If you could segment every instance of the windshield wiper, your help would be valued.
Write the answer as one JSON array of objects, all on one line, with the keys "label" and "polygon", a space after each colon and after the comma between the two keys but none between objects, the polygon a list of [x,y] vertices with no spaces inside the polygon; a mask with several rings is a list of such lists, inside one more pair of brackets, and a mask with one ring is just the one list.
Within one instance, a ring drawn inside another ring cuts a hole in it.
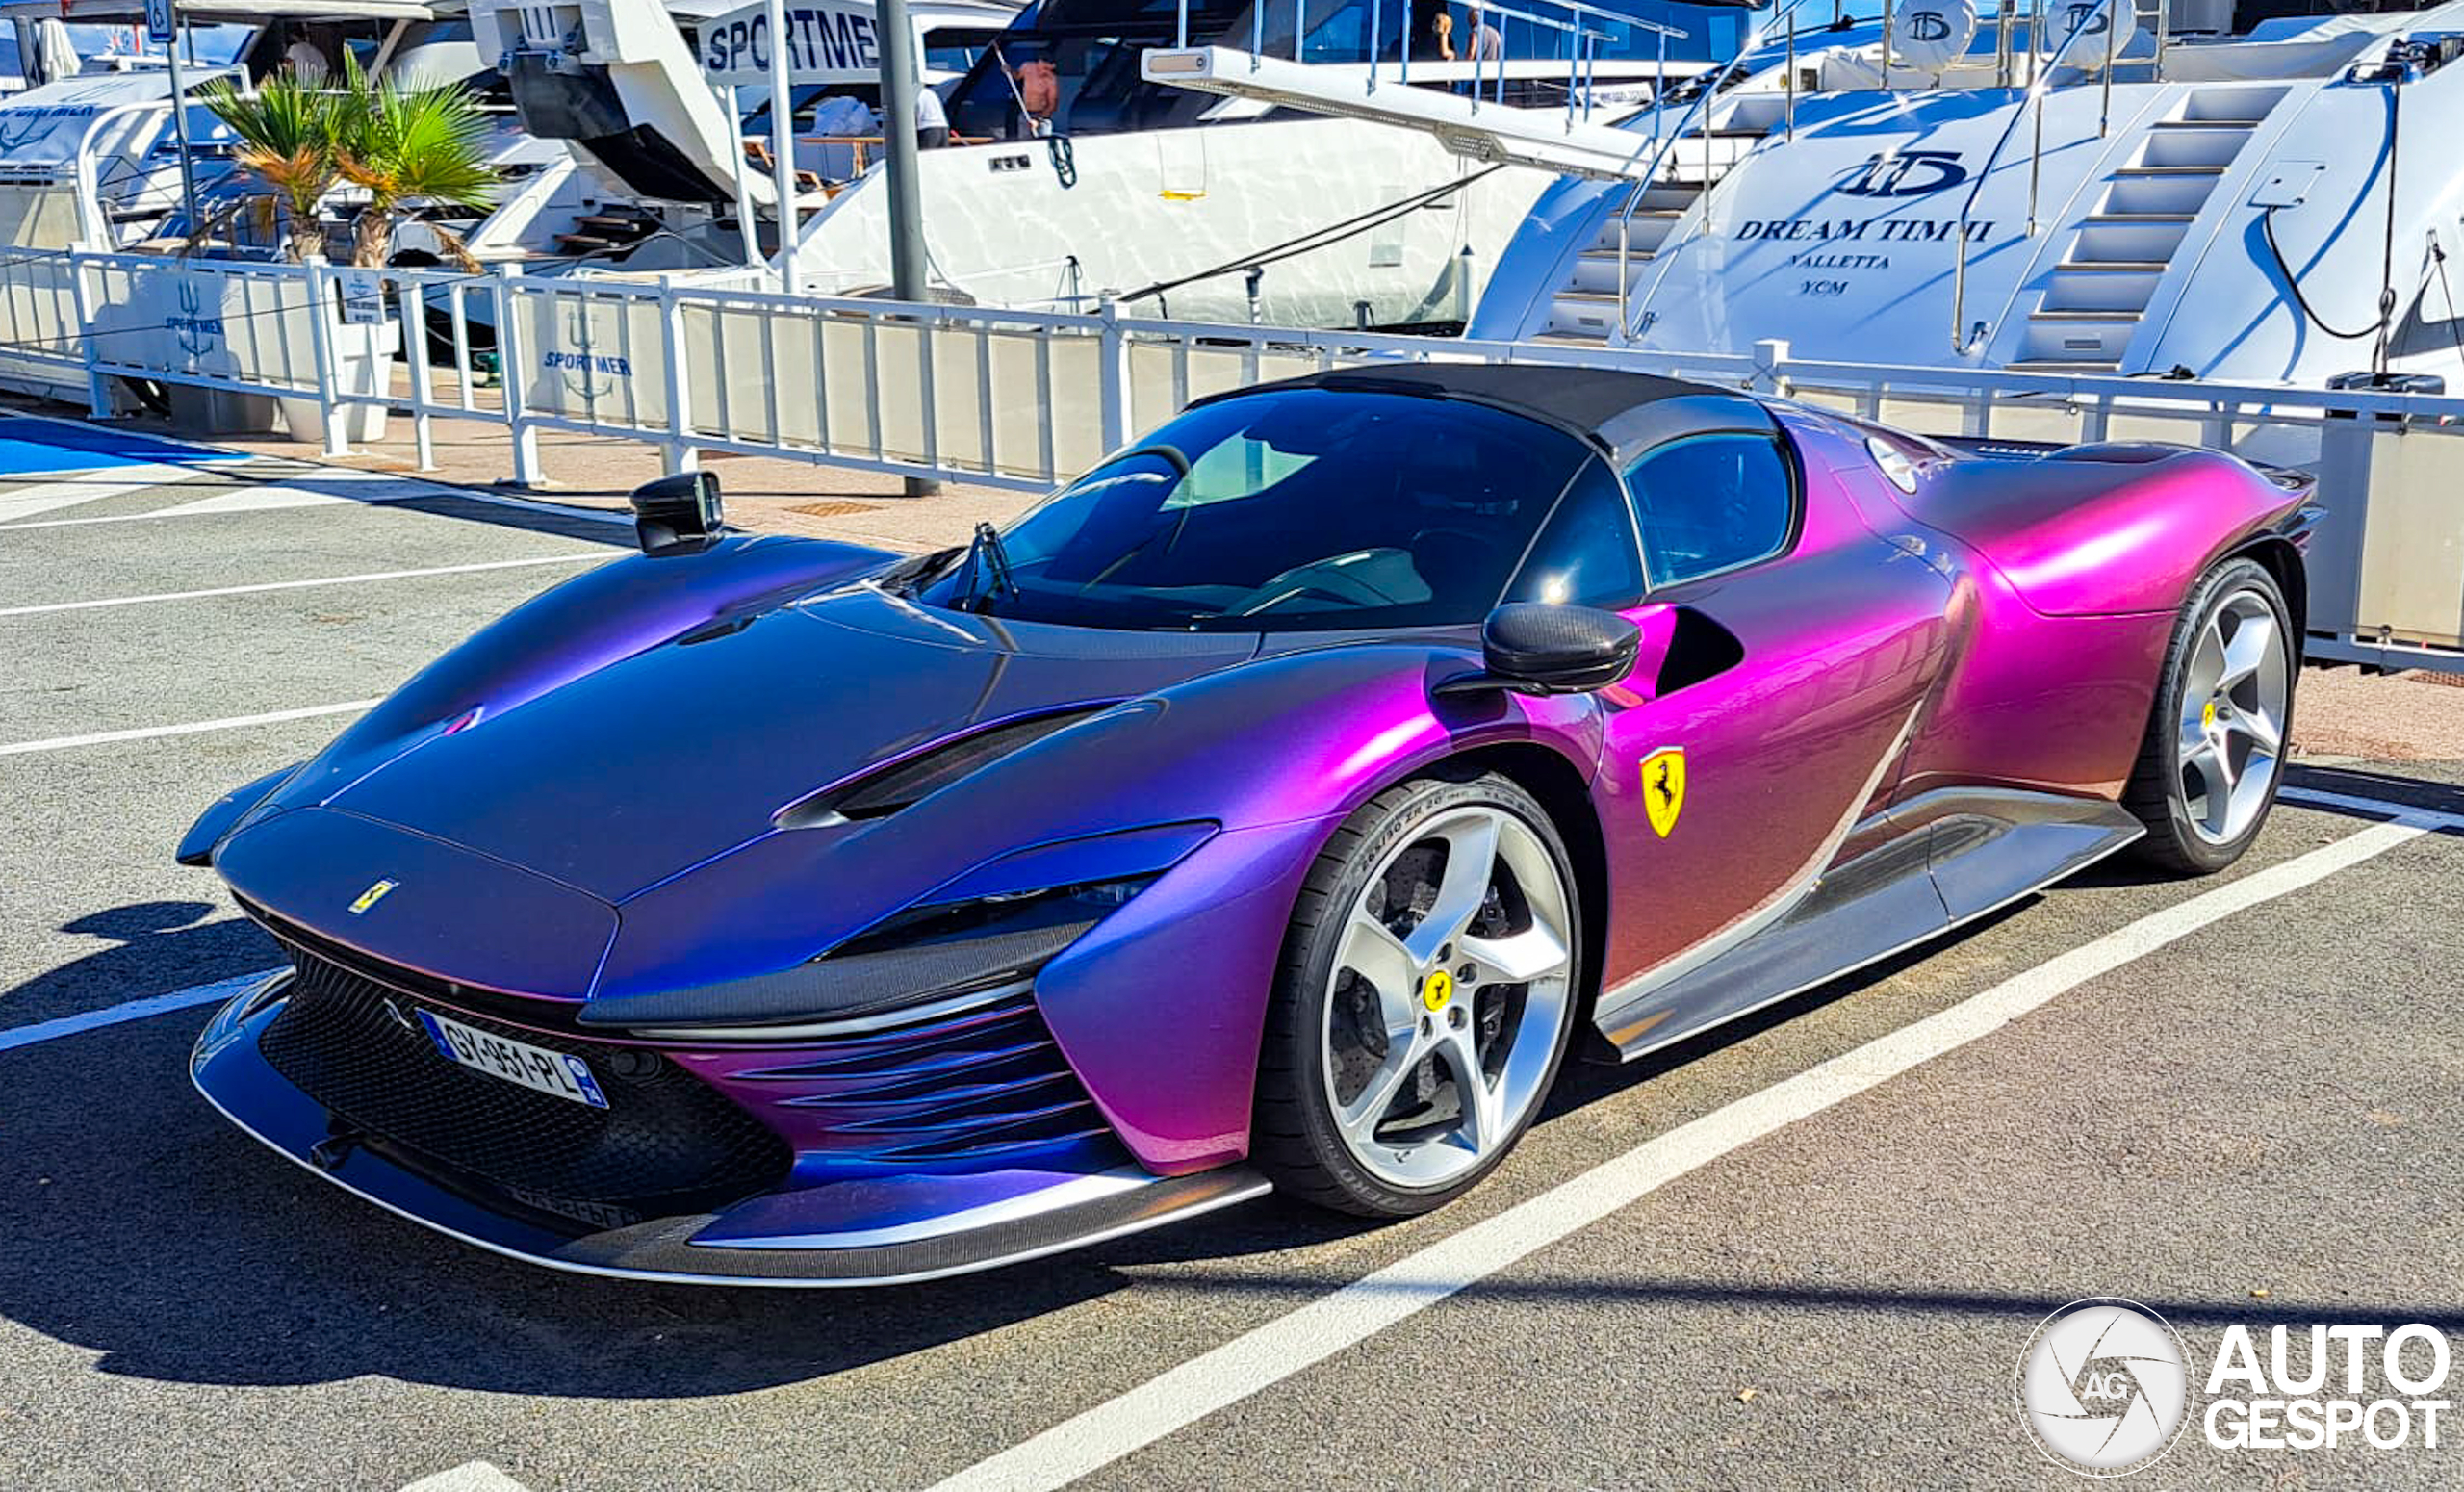
[{"label": "windshield wiper", "polygon": [[959,609],[985,610],[990,599],[978,600],[979,583],[988,571],[992,579],[995,595],[1004,590],[1014,598],[1019,594],[1001,537],[991,522],[978,522],[966,553],[967,579],[960,599]]},{"label": "windshield wiper", "polygon": [[937,576],[947,573],[967,552],[963,547],[949,547],[899,561],[876,574],[872,582],[886,592],[903,595],[911,594]]}]

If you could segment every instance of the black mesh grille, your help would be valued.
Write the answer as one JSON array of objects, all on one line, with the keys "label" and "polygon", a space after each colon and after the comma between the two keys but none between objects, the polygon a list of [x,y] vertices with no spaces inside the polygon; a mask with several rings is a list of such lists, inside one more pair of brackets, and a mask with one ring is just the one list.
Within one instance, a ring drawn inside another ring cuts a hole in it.
[{"label": "black mesh grille", "polygon": [[587,1061],[608,1103],[604,1110],[542,1093],[447,1061],[413,1014],[424,998],[397,991],[295,945],[289,945],[299,971],[287,1007],[261,1038],[261,1051],[271,1067],[336,1116],[340,1132],[364,1131],[388,1154],[484,1200],[602,1226],[726,1205],[780,1182],[793,1158],[785,1141],[687,1071],[655,1055],[542,1034],[451,1009],[438,1010],[475,1028]]}]

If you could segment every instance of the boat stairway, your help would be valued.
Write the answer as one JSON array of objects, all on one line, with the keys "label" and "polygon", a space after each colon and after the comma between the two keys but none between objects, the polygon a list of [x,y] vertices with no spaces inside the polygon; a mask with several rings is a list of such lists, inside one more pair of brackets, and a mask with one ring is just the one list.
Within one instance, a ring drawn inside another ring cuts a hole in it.
[{"label": "boat stairway", "polygon": [[560,251],[579,255],[601,254],[635,245],[658,230],[659,219],[644,210],[627,207],[577,218],[572,231],[556,234],[553,239]]},{"label": "boat stairway", "polygon": [[[1786,102],[1779,92],[1737,95],[1712,129],[1686,133],[1676,141],[1651,182],[1641,188],[1630,215],[1611,210],[1553,293],[1549,322],[1534,340],[1568,345],[1600,346],[1615,343],[1625,302],[1654,258],[1699,203],[1707,187],[1716,182],[1782,124]],[[1626,195],[1621,190],[1611,197],[1622,204]]]},{"label": "boat stairway", "polygon": [[2190,91],[2169,116],[2150,124],[2119,165],[2091,190],[2089,211],[2065,228],[2067,238],[2046,274],[2010,367],[2036,372],[2110,373],[2119,371],[2160,281],[2227,171],[2273,107],[2290,90],[2279,87],[2220,87]]}]

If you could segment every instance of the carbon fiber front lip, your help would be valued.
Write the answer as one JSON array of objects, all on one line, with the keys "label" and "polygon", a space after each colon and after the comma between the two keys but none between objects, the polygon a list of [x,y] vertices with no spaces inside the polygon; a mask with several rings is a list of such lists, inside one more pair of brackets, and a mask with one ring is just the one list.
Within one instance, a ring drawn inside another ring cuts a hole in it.
[{"label": "carbon fiber front lip", "polygon": [[1246,1167],[1154,1181],[1087,1202],[987,1224],[884,1245],[828,1248],[767,1247],[741,1240],[721,1248],[693,1242],[720,1214],[664,1218],[578,1237],[555,1232],[488,1209],[367,1148],[355,1149],[329,1167],[310,1158],[331,1132],[328,1112],[275,1072],[257,1051],[256,1038],[283,1005],[252,990],[220,1008],[199,1038],[191,1064],[192,1080],[208,1102],[238,1127],[287,1159],[369,1202],[449,1237],[506,1257],[565,1272],[657,1282],[790,1288],[843,1288],[922,1282],[1020,1263],[1140,1231],[1262,1196],[1271,1185]]}]

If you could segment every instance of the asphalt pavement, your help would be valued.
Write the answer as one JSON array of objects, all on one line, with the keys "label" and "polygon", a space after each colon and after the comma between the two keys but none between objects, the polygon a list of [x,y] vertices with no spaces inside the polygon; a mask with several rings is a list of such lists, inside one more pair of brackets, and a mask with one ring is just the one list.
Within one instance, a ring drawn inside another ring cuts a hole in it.
[{"label": "asphalt pavement", "polygon": [[[2160,1312],[2186,1343],[2196,1402],[2227,1328],[2426,1323],[2464,1332],[2464,762],[2313,764],[2242,866],[2194,884],[2103,868],[1938,944],[1637,1066],[1576,1068],[1511,1162],[1456,1207],[1392,1227],[1333,1219],[1274,1199],[1003,1273],[890,1291],[795,1293],[655,1287],[552,1273],[479,1253],[370,1208],[263,1150],[210,1112],[184,1076],[207,990],[278,962],[208,873],[174,866],[169,847],[198,810],[232,785],[304,757],[432,656],[526,597],[630,543],[625,524],[390,476],[201,451],[96,449],[72,427],[0,417],[0,1488],[562,1489],[987,1486],[1248,1487],[2077,1486],[2030,1441],[2014,1402],[2014,1371],[2040,1321],[2071,1300],[2119,1295]],[[2464,1445],[2219,1450],[2194,1422],[2143,1486],[2452,1487],[2464,1482]]]}]

